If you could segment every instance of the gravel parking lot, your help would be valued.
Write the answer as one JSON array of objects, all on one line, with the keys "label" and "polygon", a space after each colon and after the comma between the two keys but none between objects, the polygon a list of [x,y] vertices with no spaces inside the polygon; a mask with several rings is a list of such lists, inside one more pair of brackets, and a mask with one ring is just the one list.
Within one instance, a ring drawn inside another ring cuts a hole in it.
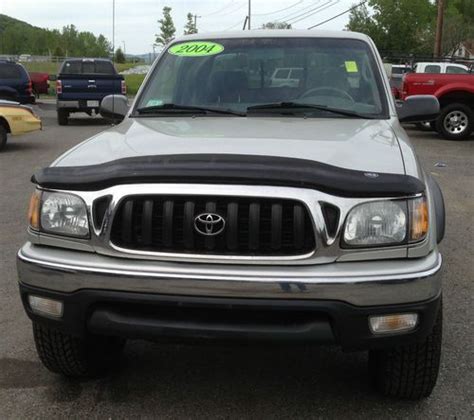
[{"label": "gravel parking lot", "polygon": [[165,345],[143,342],[129,342],[125,351],[122,369],[109,377],[87,381],[70,381],[49,373],[37,359],[29,321],[23,311],[17,289],[15,254],[25,239],[27,201],[34,186],[28,181],[31,174],[77,143],[108,127],[101,119],[74,119],[68,127],[58,127],[52,105],[39,105],[37,111],[43,119],[44,128],[42,132],[10,139],[6,148],[0,155],[0,418],[88,416],[106,417],[157,416],[164,418],[287,418],[291,417],[358,418],[376,417],[393,418],[450,418],[465,419],[474,417],[474,197],[474,135],[469,141],[457,142],[441,140],[435,134],[409,130],[423,164],[438,180],[444,192],[448,216],[447,234],[441,248],[445,260],[444,277],[444,352],[438,385],[430,398],[421,402],[401,402],[379,397],[369,388],[366,370],[367,356],[363,353],[343,353],[336,348],[252,346],[217,346]]}]

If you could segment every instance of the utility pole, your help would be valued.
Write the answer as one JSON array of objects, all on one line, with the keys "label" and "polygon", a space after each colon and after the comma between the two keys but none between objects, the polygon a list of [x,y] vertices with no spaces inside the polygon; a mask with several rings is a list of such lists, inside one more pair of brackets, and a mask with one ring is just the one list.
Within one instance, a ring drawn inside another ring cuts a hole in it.
[{"label": "utility pole", "polygon": [[251,30],[251,0],[248,0],[248,30]]},{"label": "utility pole", "polygon": [[194,26],[197,32],[197,19],[202,17],[200,16],[199,16],[195,14],[194,15]]},{"label": "utility pole", "polygon": [[442,53],[442,42],[443,32],[444,10],[444,0],[438,0],[438,10],[437,21],[435,41],[434,52],[434,56],[437,57],[441,57]]},{"label": "utility pole", "polygon": [[126,44],[124,40],[122,41],[123,45],[123,52],[125,56],[126,53]]},{"label": "utility pole", "polygon": [[113,57],[115,57],[115,0],[113,0],[112,17],[112,41]]},{"label": "utility pole", "polygon": [[248,20],[248,16],[246,16],[244,22],[242,30],[245,30],[246,28],[246,27]]}]

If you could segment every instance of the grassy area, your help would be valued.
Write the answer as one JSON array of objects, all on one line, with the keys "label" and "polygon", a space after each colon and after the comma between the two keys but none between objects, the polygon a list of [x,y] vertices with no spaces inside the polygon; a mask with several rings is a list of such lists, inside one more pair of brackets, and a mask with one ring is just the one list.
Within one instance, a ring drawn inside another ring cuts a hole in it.
[{"label": "grassy area", "polygon": [[[50,74],[57,74],[61,62],[58,63],[54,62],[26,62],[21,64],[30,72],[42,72]],[[136,63],[116,63],[115,66],[118,72],[121,72],[130,68],[140,65]]]},{"label": "grassy area", "polygon": [[145,74],[130,74],[128,75],[124,75],[127,87],[127,91],[128,95],[135,95],[140,87],[145,77]]},{"label": "grassy area", "polygon": [[51,74],[55,74],[57,73],[59,69],[60,63],[52,62],[23,62],[25,63],[21,63],[26,69],[29,72],[39,72]]}]

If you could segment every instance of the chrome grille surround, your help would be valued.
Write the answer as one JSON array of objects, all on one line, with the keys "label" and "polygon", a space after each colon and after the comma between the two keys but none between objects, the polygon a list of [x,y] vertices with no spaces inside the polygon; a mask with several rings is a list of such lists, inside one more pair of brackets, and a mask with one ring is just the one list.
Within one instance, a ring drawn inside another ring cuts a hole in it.
[{"label": "chrome grille surround", "polygon": [[[91,237],[87,240],[62,237],[29,231],[31,242],[93,252],[114,257],[168,261],[179,261],[209,263],[294,265],[321,264],[343,259],[349,261],[362,254],[366,255],[368,259],[407,258],[407,245],[369,249],[342,249],[339,244],[342,229],[348,212],[355,206],[361,203],[391,199],[402,199],[411,197],[357,198],[340,197],[314,190],[303,188],[268,186],[212,184],[150,184],[133,184],[119,185],[98,191],[60,191],[73,193],[83,198],[87,206],[91,232]],[[184,196],[228,196],[268,198],[299,201],[307,208],[312,222],[315,236],[315,250],[304,254],[286,256],[232,255],[220,255],[160,252],[145,251],[122,248],[115,245],[110,240],[113,221],[120,202],[126,197],[143,195]],[[328,232],[322,210],[323,202],[339,208],[340,215],[336,230],[332,234]],[[93,208],[94,201],[105,196],[111,196],[110,202],[101,225],[97,227],[94,219]],[[429,240],[429,236],[418,246],[425,246]]]}]

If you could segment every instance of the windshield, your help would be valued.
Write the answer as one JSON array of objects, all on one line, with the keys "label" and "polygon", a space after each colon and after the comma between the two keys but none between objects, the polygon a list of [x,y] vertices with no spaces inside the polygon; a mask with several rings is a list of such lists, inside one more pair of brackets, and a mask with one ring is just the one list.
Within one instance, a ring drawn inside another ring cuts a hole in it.
[{"label": "windshield", "polygon": [[[303,38],[255,38],[251,39],[223,39],[208,41],[196,41],[173,44],[164,52],[135,107],[140,109],[168,104],[186,106],[219,108],[245,113],[249,107],[275,103],[300,103],[351,111],[370,116],[386,117],[386,104],[379,72],[369,47],[365,42],[349,39]],[[316,116],[339,118],[348,117],[338,114],[330,114],[321,110],[302,108],[298,111],[293,105],[292,112],[312,113]]]}]

